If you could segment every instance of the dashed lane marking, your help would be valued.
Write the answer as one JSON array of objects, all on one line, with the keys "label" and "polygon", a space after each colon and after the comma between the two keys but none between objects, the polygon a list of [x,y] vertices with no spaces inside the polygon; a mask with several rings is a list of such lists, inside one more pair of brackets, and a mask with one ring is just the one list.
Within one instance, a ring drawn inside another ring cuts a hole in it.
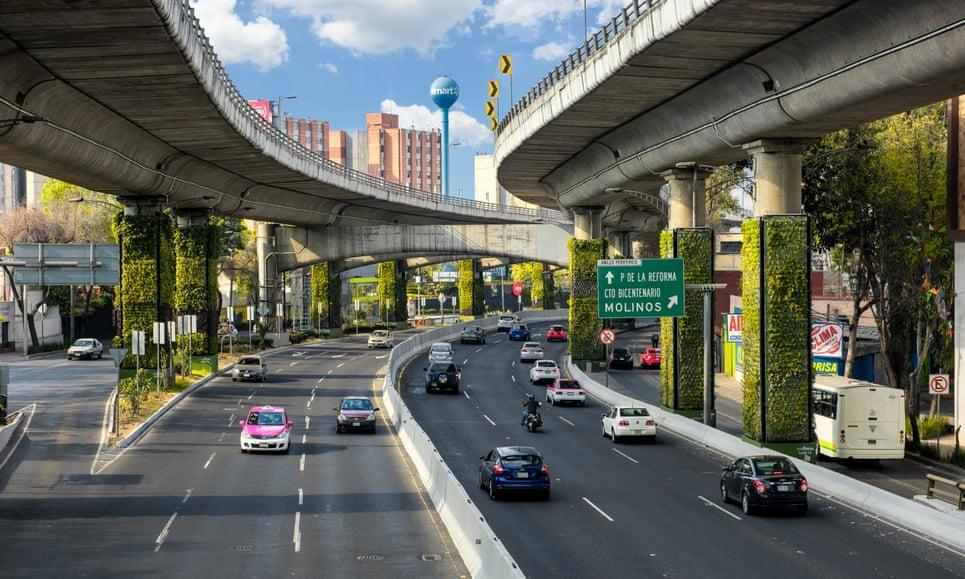
[{"label": "dashed lane marking", "polygon": [[301,546],[300,519],[300,512],[296,512],[294,524],[293,537],[294,548],[295,552],[300,552]]},{"label": "dashed lane marking", "polygon": [[155,552],[159,552],[164,542],[177,515],[177,511],[171,515],[171,516],[156,539],[156,543]]},{"label": "dashed lane marking", "polygon": [[299,468],[300,472],[304,472],[306,457],[307,456],[303,453],[301,456],[300,460],[300,464]]},{"label": "dashed lane marking", "polygon": [[738,521],[742,520],[740,517],[732,513],[708,499],[702,496],[696,496],[708,506],[713,507],[719,510],[730,517]]},{"label": "dashed lane marking", "polygon": [[469,391],[463,390],[463,393],[465,397],[467,400],[470,399],[470,396],[468,392]]},{"label": "dashed lane marking", "polygon": [[630,461],[636,464],[640,464],[638,463],[640,462],[617,449],[613,448],[610,449],[615,452]]},{"label": "dashed lane marking", "polygon": [[574,423],[567,419],[561,416],[558,417],[558,418],[571,426],[575,427],[576,426],[575,423]]},{"label": "dashed lane marking", "polygon": [[595,510],[602,516],[610,522],[614,522],[614,519],[611,517],[590,500],[586,497],[581,497],[583,501],[584,501]]},{"label": "dashed lane marking", "polygon": [[483,416],[492,426],[496,426],[495,422],[492,421],[487,415],[483,414]]},{"label": "dashed lane marking", "polygon": [[207,470],[216,454],[216,452],[212,452],[210,456],[206,462],[203,467],[203,469]]},{"label": "dashed lane marking", "polygon": [[182,504],[185,504],[189,499],[193,491],[193,489],[187,489],[186,494],[182,501]]}]

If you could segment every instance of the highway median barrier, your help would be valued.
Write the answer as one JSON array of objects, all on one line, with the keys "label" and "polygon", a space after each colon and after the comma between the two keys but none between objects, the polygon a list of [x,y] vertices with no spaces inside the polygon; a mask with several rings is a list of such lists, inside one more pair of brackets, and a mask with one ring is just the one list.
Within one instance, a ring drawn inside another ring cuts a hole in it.
[{"label": "highway median barrier", "polygon": [[[472,576],[477,579],[525,577],[516,562],[489,525],[463,486],[443,459],[427,434],[414,419],[397,388],[401,372],[409,361],[425,352],[432,343],[458,339],[466,323],[455,325],[430,331],[413,336],[397,345],[390,354],[383,388],[382,405],[388,419],[392,423],[405,450],[415,466],[420,480]],[[527,323],[565,320],[567,315],[567,310],[529,311],[522,314],[521,321]],[[496,330],[497,317],[468,321],[488,331]]]},{"label": "highway median barrier", "polygon": [[[959,552],[965,552],[965,518],[946,513],[817,465],[793,457],[789,457],[806,477],[812,489],[871,517],[929,539]],[[656,406],[613,391],[588,376],[567,358],[565,365],[573,376],[590,395],[608,405],[631,405],[647,408],[659,426],[709,449],[730,457],[761,454],[763,449],[772,454],[784,453],[750,444],[737,437],[677,414],[667,412]]]}]

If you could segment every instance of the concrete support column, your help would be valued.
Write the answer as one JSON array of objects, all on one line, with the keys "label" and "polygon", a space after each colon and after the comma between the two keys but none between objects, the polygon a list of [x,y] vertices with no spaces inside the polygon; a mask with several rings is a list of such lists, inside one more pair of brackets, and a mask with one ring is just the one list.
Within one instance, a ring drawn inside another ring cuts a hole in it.
[{"label": "concrete support column", "polygon": [[574,237],[579,240],[586,240],[599,239],[603,236],[602,229],[602,214],[605,208],[602,206],[588,206],[586,207],[575,207],[572,209],[574,214]]},{"label": "concrete support column", "polygon": [[278,225],[267,223],[259,223],[257,229],[256,248],[258,263],[258,310],[267,311],[267,316],[259,315],[259,319],[263,324],[266,317],[275,315],[276,291],[278,286],[277,265],[277,256],[275,250],[275,231]]},{"label": "concrete support column", "polygon": [[632,232],[628,231],[612,231],[607,234],[608,244],[608,256],[611,258],[630,258],[632,250],[631,237]]},{"label": "concrete support column", "polygon": [[670,185],[669,212],[668,229],[703,227],[706,221],[705,181],[711,170],[700,165],[683,163],[661,174]]},{"label": "concrete support column", "polygon": [[755,194],[756,198],[754,216],[780,214],[799,214],[802,209],[801,189],[802,185],[802,177],[801,154],[809,141],[801,139],[763,139],[744,144],[743,149],[752,156],[755,182]]},{"label": "concrete support column", "polygon": [[949,100],[947,119],[949,123],[947,157],[947,207],[950,235],[954,244],[954,289],[956,300],[953,323],[954,357],[954,425],[957,430],[959,444],[965,445],[965,304],[965,242],[965,96],[960,96]]}]

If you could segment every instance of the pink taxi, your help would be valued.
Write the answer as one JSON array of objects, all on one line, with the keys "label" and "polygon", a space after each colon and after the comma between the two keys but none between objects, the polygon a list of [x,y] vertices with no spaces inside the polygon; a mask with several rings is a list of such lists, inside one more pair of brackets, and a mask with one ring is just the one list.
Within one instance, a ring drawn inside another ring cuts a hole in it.
[{"label": "pink taxi", "polygon": [[287,414],[284,408],[267,405],[252,407],[248,412],[247,419],[239,422],[242,428],[240,439],[241,453],[251,451],[279,451],[288,454],[290,446],[290,438],[293,422],[287,419]]}]

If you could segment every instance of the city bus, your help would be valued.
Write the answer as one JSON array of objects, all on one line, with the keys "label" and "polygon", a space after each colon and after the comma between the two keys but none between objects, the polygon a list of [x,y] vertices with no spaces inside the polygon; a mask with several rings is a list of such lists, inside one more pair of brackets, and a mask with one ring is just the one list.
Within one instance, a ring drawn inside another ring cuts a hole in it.
[{"label": "city bus", "polygon": [[904,458],[905,437],[904,405],[904,390],[833,375],[818,375],[813,386],[813,414],[820,455],[836,458],[871,460]]}]

